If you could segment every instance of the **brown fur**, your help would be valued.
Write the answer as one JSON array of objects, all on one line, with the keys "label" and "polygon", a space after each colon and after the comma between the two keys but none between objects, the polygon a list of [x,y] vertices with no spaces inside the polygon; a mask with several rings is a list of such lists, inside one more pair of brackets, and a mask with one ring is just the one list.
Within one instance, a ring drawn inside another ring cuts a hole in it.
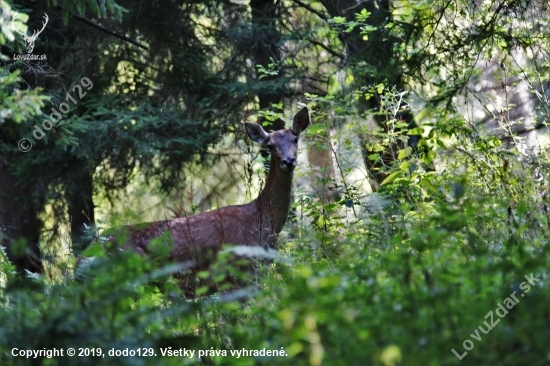
[{"label": "brown fur", "polygon": [[[128,235],[127,245],[142,255],[150,252],[150,244],[153,239],[160,237],[168,230],[172,246],[170,259],[178,262],[193,261],[195,265],[192,272],[195,273],[208,267],[223,244],[243,245],[277,249],[276,244],[277,237],[287,220],[291,198],[291,188],[297,153],[297,137],[310,123],[308,110],[304,108],[294,116],[293,128],[273,132],[268,134],[258,125],[246,124],[247,131],[252,140],[259,142],[271,148],[271,164],[265,187],[256,199],[248,204],[224,207],[216,210],[182,218],[124,227],[119,229],[117,237],[124,233]],[[192,294],[197,284],[193,275],[183,286],[188,294]]]}]

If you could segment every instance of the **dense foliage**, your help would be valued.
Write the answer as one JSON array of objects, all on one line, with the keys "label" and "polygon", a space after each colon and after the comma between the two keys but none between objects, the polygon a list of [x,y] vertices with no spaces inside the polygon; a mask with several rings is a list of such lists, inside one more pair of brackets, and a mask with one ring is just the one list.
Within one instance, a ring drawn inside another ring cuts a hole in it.
[{"label": "dense foliage", "polygon": [[[275,100],[293,100],[300,80],[314,84],[302,89],[315,120],[301,143],[303,149],[333,151],[337,174],[319,179],[313,190],[301,185],[295,189],[292,217],[279,237],[279,253],[243,247],[227,248],[208,272],[202,273],[220,283],[220,293],[187,300],[171,275],[185,269],[185,264],[166,263],[163,252],[148,258],[126,251],[111,251],[98,240],[84,250],[76,268],[74,251],[46,258],[46,276],[22,271],[3,249],[0,255],[0,364],[5,365],[173,365],[187,364],[230,365],[543,365],[549,362],[550,325],[548,263],[550,259],[549,156],[542,146],[532,151],[520,147],[523,133],[548,125],[545,52],[549,41],[544,19],[533,20],[532,10],[546,11],[543,5],[534,3],[392,3],[380,2],[393,17],[372,17],[367,8],[344,12],[333,2],[293,2],[272,15],[252,0],[253,11],[244,16],[242,3],[198,1],[157,7],[154,1],[138,5],[106,1],[100,7],[61,1],[61,24],[75,14],[118,18],[126,32],[149,29],[138,39],[156,50],[144,55],[103,40],[94,47],[79,28],[70,43],[91,58],[84,71],[103,91],[82,101],[69,123],[47,137],[56,142],[53,148],[44,142],[23,159],[15,153],[17,140],[62,88],[19,90],[21,72],[6,66],[0,70],[0,127],[3,158],[12,163],[14,176],[38,180],[34,188],[44,211],[48,204],[55,229],[70,210],[87,206],[72,202],[84,192],[88,201],[100,186],[106,193],[103,204],[116,199],[115,189],[129,185],[138,172],[147,179],[143,186],[166,193],[179,186],[189,164],[205,163],[207,153],[230,132],[238,142],[237,108],[263,110],[260,120],[267,124],[282,113],[282,104],[268,105]],[[536,100],[532,124],[510,118],[515,106],[512,102],[499,111],[472,83],[484,72],[477,59],[483,56],[500,65],[515,80],[504,88],[510,95],[524,87]],[[461,107],[482,104],[490,120],[501,127],[495,130],[471,120]],[[377,192],[364,191],[365,182],[357,180],[357,167],[345,160],[355,153],[369,168],[365,181],[375,181]],[[267,59],[257,48],[246,50],[246,40],[254,38],[254,30],[272,40],[261,47],[282,59]],[[65,356],[14,357],[14,351],[64,349]],[[339,47],[347,48],[350,68],[334,69],[338,58],[322,59]],[[234,254],[255,259],[254,273],[239,272],[234,265]],[[247,286],[236,290],[223,286],[226,273],[241,277]],[[1,22],[0,46],[16,41],[12,29]],[[50,254],[45,243],[61,246],[58,230],[42,238],[42,253]],[[83,234],[97,239],[108,225],[98,220]],[[377,55],[381,60],[392,57],[395,63],[377,66],[371,51],[377,47],[392,47]],[[186,14],[166,28],[159,27],[160,21],[175,14]],[[143,27],[133,20],[143,11],[153,15]],[[532,52],[531,62],[517,63],[519,51]],[[297,180],[311,176],[311,168],[299,166]],[[80,357],[67,355],[67,349],[89,349]],[[9,17],[10,4],[0,0],[3,17]],[[280,16],[275,23],[258,30],[267,18]],[[257,75],[245,65],[257,61]],[[79,77],[78,63],[66,62]],[[403,119],[413,110],[415,124]],[[329,200],[320,190],[334,191]],[[61,47],[64,57],[74,51]],[[25,241],[16,241],[24,253]],[[373,114],[378,124],[368,124]],[[167,352],[182,349],[181,355]]]},{"label": "dense foliage", "polygon": [[[205,350],[226,350],[229,356],[203,357],[203,362],[209,364],[328,364],[332,365],[397,364],[460,364],[452,349],[461,355],[465,352],[463,342],[469,339],[475,346],[462,360],[468,364],[533,365],[546,364],[549,316],[546,304],[550,300],[546,275],[548,258],[549,220],[540,192],[544,183],[534,183],[530,177],[507,171],[497,148],[489,148],[489,141],[481,140],[469,150],[472,155],[449,164],[449,171],[440,174],[419,172],[409,168],[398,178],[386,185],[385,206],[365,219],[345,219],[340,209],[310,202],[303,220],[316,222],[314,212],[325,212],[325,224],[302,229],[296,238],[283,241],[281,258],[270,265],[261,265],[251,284],[259,289],[211,297],[192,302],[185,301],[167,275],[181,268],[158,269],[138,255],[126,253],[118,257],[102,258],[100,249],[93,249],[96,258],[82,275],[55,285],[14,281],[3,292],[0,340],[3,364],[28,364],[26,359],[9,357],[12,347],[31,349],[99,347],[105,352],[111,349],[154,348],[159,357],[161,348]],[[159,364],[159,358],[89,358],[72,359],[77,364]],[[232,357],[229,350],[262,349],[278,350],[283,346],[287,357]],[[501,320],[495,311],[514,292],[520,301]],[[163,357],[162,364],[196,363],[196,358]],[[528,293],[522,285],[526,276],[536,277]],[[475,329],[481,326],[487,331],[487,324],[496,324],[487,335]],[[220,262],[214,272],[229,270]],[[53,364],[64,364],[68,358],[56,358]],[[538,171],[548,173],[548,163]],[[467,163],[466,171],[457,173]]]}]

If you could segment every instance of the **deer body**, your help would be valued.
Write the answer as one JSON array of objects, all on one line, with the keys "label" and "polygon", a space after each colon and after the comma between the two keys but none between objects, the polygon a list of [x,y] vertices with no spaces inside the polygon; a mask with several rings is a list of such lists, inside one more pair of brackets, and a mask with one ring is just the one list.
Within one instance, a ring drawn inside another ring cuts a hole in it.
[{"label": "deer body", "polygon": [[[130,244],[139,253],[146,254],[151,240],[160,236],[166,231],[170,231],[170,238],[174,244],[172,257],[179,261],[192,260],[197,253],[212,251],[217,252],[223,244],[258,245],[267,248],[275,248],[277,236],[286,222],[290,206],[290,194],[293,175],[292,171],[286,172],[276,168],[271,168],[267,179],[265,188],[255,200],[247,204],[224,207],[216,210],[200,213],[192,216],[150,223],[144,228],[139,228],[143,225],[129,226]],[[274,167],[276,163],[272,157],[270,166]]]},{"label": "deer body", "polygon": [[191,261],[195,263],[195,271],[206,268],[223,245],[228,244],[256,246],[276,249],[277,237],[287,220],[290,207],[293,172],[296,165],[298,135],[309,126],[310,118],[306,107],[295,115],[292,129],[275,131],[267,134],[260,125],[245,123],[249,138],[270,148],[271,152],[271,164],[265,187],[256,199],[247,204],[224,207],[216,210],[187,217],[155,222],[143,225],[128,226],[124,228],[128,236],[127,245],[142,254],[148,254],[150,242],[168,232],[172,247],[170,259],[180,262]]}]

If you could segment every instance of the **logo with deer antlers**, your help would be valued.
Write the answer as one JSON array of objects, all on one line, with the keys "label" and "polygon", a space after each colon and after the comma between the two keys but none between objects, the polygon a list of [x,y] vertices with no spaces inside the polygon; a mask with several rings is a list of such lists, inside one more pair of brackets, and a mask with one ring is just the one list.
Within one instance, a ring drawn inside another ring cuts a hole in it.
[{"label": "logo with deer antlers", "polygon": [[[49,20],[49,16],[45,13],[43,18],[46,20],[43,23],[42,29],[38,31],[34,30],[32,35],[28,36],[27,34],[22,32],[17,29],[15,29],[16,32],[20,34],[23,38],[26,44],[27,53],[32,53],[37,37],[42,33],[46,26]],[[16,13],[13,19],[14,22],[18,17],[20,13]]]}]

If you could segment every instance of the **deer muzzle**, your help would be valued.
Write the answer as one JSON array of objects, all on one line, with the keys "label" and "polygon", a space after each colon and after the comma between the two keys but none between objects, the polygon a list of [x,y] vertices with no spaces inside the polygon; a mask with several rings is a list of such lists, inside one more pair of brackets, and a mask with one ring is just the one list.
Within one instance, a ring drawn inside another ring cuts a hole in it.
[{"label": "deer muzzle", "polygon": [[281,168],[284,170],[293,170],[296,166],[297,165],[296,158],[292,157],[288,157],[288,158],[281,159]]}]

